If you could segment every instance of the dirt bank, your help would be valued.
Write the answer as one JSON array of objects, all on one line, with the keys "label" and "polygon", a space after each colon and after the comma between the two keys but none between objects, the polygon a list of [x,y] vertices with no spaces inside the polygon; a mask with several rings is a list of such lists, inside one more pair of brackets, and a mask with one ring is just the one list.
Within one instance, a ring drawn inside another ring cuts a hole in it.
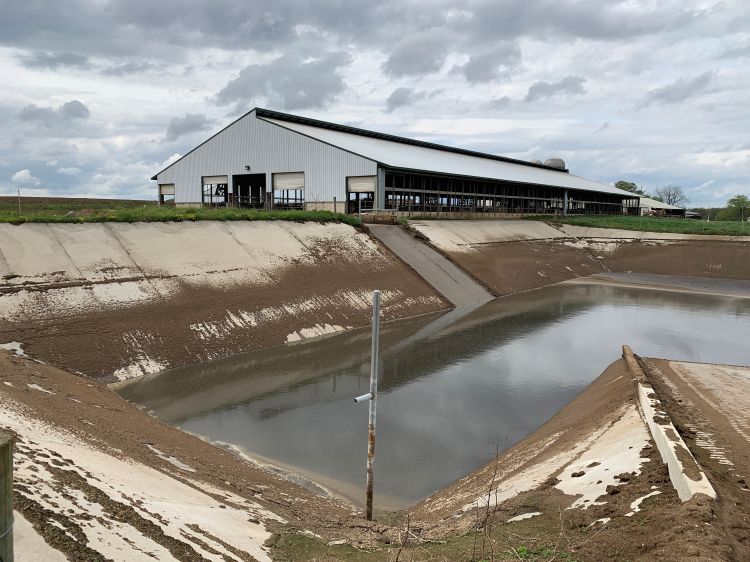
[{"label": "dirt bank", "polygon": [[748,238],[611,231],[604,229],[584,229],[564,225],[560,229],[535,221],[416,221],[410,225],[442,252],[500,296],[594,274],[612,272],[670,275],[750,280],[750,263],[746,258],[750,245]]},{"label": "dirt bank", "polygon": [[449,305],[407,266],[365,234],[343,224],[290,223],[281,222],[53,224],[0,225],[0,342],[21,341],[28,352],[48,363],[106,381],[125,378],[368,324],[372,289],[383,290],[383,318],[392,319],[445,309]]}]

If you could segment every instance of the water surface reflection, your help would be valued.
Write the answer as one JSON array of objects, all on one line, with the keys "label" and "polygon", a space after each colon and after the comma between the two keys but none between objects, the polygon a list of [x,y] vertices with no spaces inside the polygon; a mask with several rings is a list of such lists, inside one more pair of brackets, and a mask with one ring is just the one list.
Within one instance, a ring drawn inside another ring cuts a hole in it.
[{"label": "water surface reflection", "polygon": [[[749,364],[750,304],[747,300],[606,285],[561,285],[518,296],[496,300],[465,315],[455,314],[450,318],[431,316],[383,325],[376,475],[376,500],[380,508],[401,508],[456,480],[487,461],[494,453],[493,440],[504,450],[530,433],[569,401],[619,356],[621,345],[628,342],[638,354],[694,361]],[[369,329],[319,339],[174,370],[138,380],[118,390],[124,397],[151,410],[163,420],[210,439],[236,445],[249,453],[292,467],[357,502],[363,498],[367,408],[353,404],[352,397],[368,391]]]}]

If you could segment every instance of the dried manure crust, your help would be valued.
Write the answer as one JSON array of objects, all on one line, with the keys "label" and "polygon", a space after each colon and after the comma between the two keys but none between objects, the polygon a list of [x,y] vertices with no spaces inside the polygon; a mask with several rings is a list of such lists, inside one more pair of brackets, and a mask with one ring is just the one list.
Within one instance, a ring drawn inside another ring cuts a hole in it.
[{"label": "dried manure crust", "polygon": [[349,225],[337,224],[260,222],[241,223],[48,224],[0,225],[0,342],[19,341],[34,356],[60,367],[108,382],[344,330],[369,324],[372,289],[383,290],[383,319],[388,320],[446,309],[449,304],[389,251]]}]

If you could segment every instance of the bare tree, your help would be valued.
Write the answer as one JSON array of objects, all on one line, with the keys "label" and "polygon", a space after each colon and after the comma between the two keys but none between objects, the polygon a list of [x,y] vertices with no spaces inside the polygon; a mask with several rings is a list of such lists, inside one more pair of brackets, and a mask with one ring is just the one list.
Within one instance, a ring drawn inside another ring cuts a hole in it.
[{"label": "bare tree", "polygon": [[667,204],[681,207],[685,207],[689,201],[688,197],[680,186],[670,184],[666,186],[659,188],[655,191],[656,198]]}]

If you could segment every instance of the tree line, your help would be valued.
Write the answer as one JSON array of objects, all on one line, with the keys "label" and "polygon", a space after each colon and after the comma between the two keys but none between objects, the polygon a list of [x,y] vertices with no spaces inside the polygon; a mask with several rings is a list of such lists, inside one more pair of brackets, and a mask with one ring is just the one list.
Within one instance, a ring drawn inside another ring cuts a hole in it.
[{"label": "tree line", "polygon": [[[713,208],[704,208],[696,207],[689,210],[699,213],[704,220],[730,221],[744,221],[750,219],[750,197],[738,194],[728,200],[725,207]],[[621,180],[615,183],[615,187],[628,191],[643,197],[647,197],[664,203],[681,207],[686,207],[689,202],[689,198],[680,186],[670,184],[656,189],[653,194],[648,194],[643,188],[632,182]]]}]

